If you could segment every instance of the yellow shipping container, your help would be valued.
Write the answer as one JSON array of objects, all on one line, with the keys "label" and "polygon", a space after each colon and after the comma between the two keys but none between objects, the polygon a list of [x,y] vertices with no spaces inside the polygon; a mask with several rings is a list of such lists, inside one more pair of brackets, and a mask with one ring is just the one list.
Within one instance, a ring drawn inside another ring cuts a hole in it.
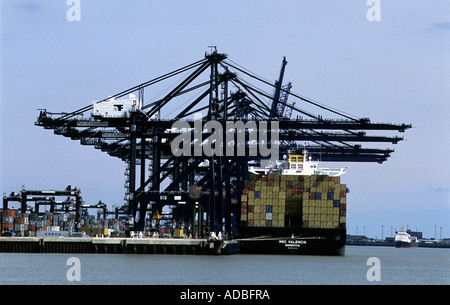
[{"label": "yellow shipping container", "polygon": [[345,216],[341,216],[339,222],[342,223],[346,223],[346,217]]},{"label": "yellow shipping container", "polygon": [[255,205],[254,207],[254,211],[255,213],[259,213],[261,209],[261,205]]},{"label": "yellow shipping container", "polygon": [[247,202],[248,200],[248,196],[246,195],[241,195],[241,202]]},{"label": "yellow shipping container", "polygon": [[248,214],[241,214],[241,221],[247,221],[248,220],[247,215]]},{"label": "yellow shipping container", "polygon": [[247,215],[247,219],[250,220],[254,220],[255,219],[254,216],[255,213],[251,212],[248,212]]},{"label": "yellow shipping container", "polygon": [[254,191],[250,190],[249,192],[248,190],[248,194],[249,200],[252,199],[254,199]]}]

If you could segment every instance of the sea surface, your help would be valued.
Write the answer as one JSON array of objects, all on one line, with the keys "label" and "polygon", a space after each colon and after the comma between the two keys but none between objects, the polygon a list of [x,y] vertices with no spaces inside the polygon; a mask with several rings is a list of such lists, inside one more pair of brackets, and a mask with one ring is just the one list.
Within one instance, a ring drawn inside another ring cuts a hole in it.
[{"label": "sea surface", "polygon": [[[0,254],[0,284],[5,285],[49,285],[69,285],[78,284],[85,285],[120,284],[171,285],[297,285],[307,284],[320,285],[360,284],[407,285],[450,285],[450,249],[438,249],[422,248],[400,249],[392,247],[347,246],[345,256],[296,256],[262,255],[198,256],[185,255],[93,254],[34,254],[4,253]],[[76,257],[75,261],[70,257]]]}]

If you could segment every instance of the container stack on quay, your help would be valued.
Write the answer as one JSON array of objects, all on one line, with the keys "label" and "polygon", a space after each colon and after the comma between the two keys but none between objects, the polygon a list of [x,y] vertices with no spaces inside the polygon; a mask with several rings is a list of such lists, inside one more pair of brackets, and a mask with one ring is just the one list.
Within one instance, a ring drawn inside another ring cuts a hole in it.
[{"label": "container stack on quay", "polygon": [[[56,214],[48,212],[41,216],[36,213],[19,213],[19,211],[14,209],[1,210],[0,232],[0,236],[22,236],[37,237],[68,236],[70,232],[75,232],[75,214],[65,213]],[[119,234],[126,229],[120,219],[97,219],[92,215],[81,216],[79,231],[91,236],[100,235],[109,235],[113,232]]]},{"label": "container stack on quay", "polygon": [[346,224],[346,196],[347,190],[346,185],[340,183],[340,177],[335,177],[324,175],[305,176],[301,175],[279,175],[275,174],[259,175],[252,174],[249,180],[245,180],[245,188],[241,197],[241,221],[248,227],[275,227],[282,228],[294,226],[299,226],[306,228],[334,229]]}]

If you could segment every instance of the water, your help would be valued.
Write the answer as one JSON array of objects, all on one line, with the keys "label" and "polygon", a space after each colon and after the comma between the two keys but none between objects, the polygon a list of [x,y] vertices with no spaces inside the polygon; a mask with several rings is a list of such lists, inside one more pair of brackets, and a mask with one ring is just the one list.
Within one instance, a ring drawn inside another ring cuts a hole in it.
[{"label": "water", "polygon": [[[224,285],[288,285],[311,284],[374,284],[433,285],[450,284],[450,249],[432,249],[428,248],[400,249],[392,247],[366,247],[348,246],[344,257],[314,256],[280,256],[258,255],[204,256],[173,255],[55,254],[0,254],[0,284],[85,284],[126,284],[203,285],[207,284]],[[72,264],[67,265],[68,258],[74,256],[80,259],[80,282],[70,282],[67,277],[68,270],[72,268]],[[379,275],[380,281],[368,281],[367,274],[369,269],[375,266],[366,262],[371,257],[377,257],[379,261],[379,272],[370,274]]]}]

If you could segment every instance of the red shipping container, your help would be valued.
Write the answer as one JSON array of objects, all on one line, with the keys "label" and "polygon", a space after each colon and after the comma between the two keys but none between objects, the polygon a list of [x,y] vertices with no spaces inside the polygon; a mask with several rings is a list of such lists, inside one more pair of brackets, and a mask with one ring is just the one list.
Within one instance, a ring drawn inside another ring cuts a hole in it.
[{"label": "red shipping container", "polygon": [[314,192],[310,192],[312,193],[308,193],[310,194],[309,197],[310,200],[315,200],[316,198],[315,193]]},{"label": "red shipping container", "polygon": [[7,231],[12,230],[13,226],[13,224],[12,223],[8,223],[8,224],[3,223],[1,227],[2,232],[3,231]]},{"label": "red shipping container", "polygon": [[16,210],[3,210],[2,212],[2,216],[11,217],[15,217],[16,215]]},{"label": "red shipping container", "polygon": [[248,195],[248,190],[249,192],[248,188],[245,188],[243,191],[243,195]]},{"label": "red shipping container", "polygon": [[253,227],[254,225],[254,220],[249,220],[247,221],[248,227]]},{"label": "red shipping container", "polygon": [[241,210],[241,215],[244,214],[244,215],[247,214],[247,208],[246,207],[242,207]]},{"label": "red shipping container", "polygon": [[261,175],[261,181],[267,181],[268,180],[268,176],[266,175]]},{"label": "red shipping container", "polygon": [[14,219],[14,223],[17,224],[24,224],[25,222],[25,218],[23,217],[17,217]]},{"label": "red shipping container", "polygon": [[268,186],[273,186],[274,185],[274,181],[273,180],[269,180],[267,183]]},{"label": "red shipping container", "polygon": [[298,191],[298,189],[296,188],[292,188],[291,191],[292,194],[299,194]]},{"label": "red shipping container", "polygon": [[247,210],[248,208],[248,212],[253,213],[254,211],[254,205],[248,205]]}]

